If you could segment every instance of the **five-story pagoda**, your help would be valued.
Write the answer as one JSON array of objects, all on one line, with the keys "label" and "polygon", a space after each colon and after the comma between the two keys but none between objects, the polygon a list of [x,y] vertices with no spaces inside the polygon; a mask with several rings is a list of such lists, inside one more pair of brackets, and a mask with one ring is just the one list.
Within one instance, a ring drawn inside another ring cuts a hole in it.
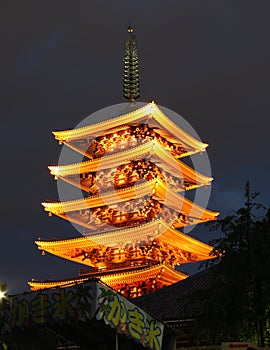
[{"label": "five-story pagoda", "polygon": [[79,277],[63,280],[38,281],[32,280],[29,284],[33,290],[47,288],[60,287],[82,282],[92,277],[96,277],[127,297],[137,297],[184,279],[187,275],[174,268],[176,265],[208,259],[211,247],[183,233],[178,229],[215,219],[218,214],[201,207],[184,197],[183,192],[212,183],[212,179],[199,173],[185,164],[179,159],[205,150],[207,145],[192,137],[172,122],[154,102],[136,108],[136,101],[140,96],[137,48],[133,30],[129,26],[124,61],[123,89],[124,98],[129,102],[127,112],[102,122],[67,131],[52,132],[59,142],[76,151],[88,160],[73,164],[53,166],[49,167],[51,173],[56,178],[78,188],[86,194],[80,199],[69,201],[49,202],[41,203],[47,211],[84,228],[84,236],[62,240],[39,240],[35,242],[40,250],[90,267],[80,271]]}]

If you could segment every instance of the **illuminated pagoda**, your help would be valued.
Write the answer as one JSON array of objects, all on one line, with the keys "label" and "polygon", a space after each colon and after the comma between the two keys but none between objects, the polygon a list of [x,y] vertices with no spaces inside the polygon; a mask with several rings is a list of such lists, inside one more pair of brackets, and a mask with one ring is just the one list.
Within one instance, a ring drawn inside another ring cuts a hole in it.
[{"label": "illuminated pagoda", "polygon": [[128,297],[137,297],[167,286],[186,278],[186,274],[175,269],[176,265],[208,259],[212,247],[181,232],[184,227],[215,219],[218,213],[203,208],[184,197],[184,192],[192,189],[211,184],[212,178],[202,175],[181,161],[181,158],[205,151],[207,145],[189,135],[170,120],[153,101],[136,109],[136,101],[140,95],[137,50],[133,29],[129,27],[124,62],[123,85],[123,94],[129,105],[128,112],[98,123],[71,130],[53,132],[56,140],[82,155],[83,161],[79,163],[54,166],[49,167],[51,174],[56,178],[78,188],[86,194],[78,200],[41,203],[46,211],[78,225],[84,229],[84,235],[76,238],[56,240],[36,240],[39,250],[88,266],[81,270],[78,277],[62,280],[31,281],[29,284],[33,290],[71,285],[85,281],[91,277],[96,277],[120,293]]}]

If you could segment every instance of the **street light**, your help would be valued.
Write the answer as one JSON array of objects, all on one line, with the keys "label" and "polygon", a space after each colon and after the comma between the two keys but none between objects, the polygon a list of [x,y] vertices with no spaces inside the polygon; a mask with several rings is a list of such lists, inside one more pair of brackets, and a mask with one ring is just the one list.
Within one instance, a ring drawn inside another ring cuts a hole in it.
[{"label": "street light", "polygon": [[0,300],[1,300],[6,296],[5,292],[0,290]]}]

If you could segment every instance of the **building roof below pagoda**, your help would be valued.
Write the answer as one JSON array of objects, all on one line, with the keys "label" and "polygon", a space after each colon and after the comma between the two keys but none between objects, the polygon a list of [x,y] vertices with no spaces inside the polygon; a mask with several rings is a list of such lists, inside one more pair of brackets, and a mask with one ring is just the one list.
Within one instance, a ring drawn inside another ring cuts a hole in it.
[{"label": "building roof below pagoda", "polygon": [[213,274],[209,269],[197,273],[184,280],[171,285],[152,293],[133,299],[135,304],[143,308],[157,318],[164,321],[174,321],[174,323],[180,323],[186,320],[191,320],[195,319],[198,313],[202,312],[205,304],[206,296],[205,291],[220,283],[218,276]]}]

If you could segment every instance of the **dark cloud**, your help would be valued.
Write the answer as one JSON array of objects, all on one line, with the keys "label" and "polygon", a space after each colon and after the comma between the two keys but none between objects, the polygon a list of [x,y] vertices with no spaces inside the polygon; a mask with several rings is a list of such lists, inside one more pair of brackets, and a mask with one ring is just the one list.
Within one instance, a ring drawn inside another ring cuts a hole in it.
[{"label": "dark cloud", "polygon": [[215,181],[209,206],[223,215],[242,204],[244,183],[249,178],[254,189],[262,193],[262,201],[269,206],[269,109],[270,51],[269,40],[270,24],[268,17],[270,6],[269,1],[242,0],[234,1],[199,0],[130,2],[126,1],[50,1],[42,2],[13,0],[2,5],[0,17],[1,35],[1,138],[2,162],[1,167],[2,201],[0,279],[8,282],[11,292],[27,289],[25,281],[34,278],[70,277],[77,274],[78,266],[51,256],[41,257],[33,242],[36,238],[67,237],[77,235],[72,226],[56,218],[48,218],[39,203],[45,199],[57,199],[56,183],[50,177],[46,166],[57,162],[60,150],[50,131],[72,128],[86,116],[99,109],[122,101],[121,93],[122,63],[126,29],[130,17],[136,31],[140,57],[142,100],[147,101],[154,99],[158,103],[176,111],[189,121],[203,140],[209,144],[209,156]]}]

